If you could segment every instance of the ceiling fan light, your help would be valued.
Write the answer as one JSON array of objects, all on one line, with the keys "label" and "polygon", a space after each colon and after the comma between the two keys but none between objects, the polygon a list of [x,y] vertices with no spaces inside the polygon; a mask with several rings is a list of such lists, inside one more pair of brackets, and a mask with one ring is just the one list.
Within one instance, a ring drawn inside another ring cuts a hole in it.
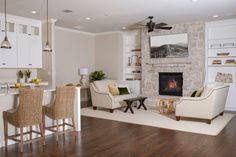
[{"label": "ceiling fan light", "polygon": [[43,51],[46,52],[52,52],[52,49],[49,42],[47,41]]},{"label": "ceiling fan light", "polygon": [[10,49],[12,48],[10,43],[6,35],[5,37],[1,44],[1,48]]}]

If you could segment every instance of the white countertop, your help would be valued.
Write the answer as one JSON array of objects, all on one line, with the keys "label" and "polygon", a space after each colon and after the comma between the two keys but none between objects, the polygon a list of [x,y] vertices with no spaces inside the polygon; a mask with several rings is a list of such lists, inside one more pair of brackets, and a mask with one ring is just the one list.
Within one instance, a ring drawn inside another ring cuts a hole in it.
[{"label": "white countertop", "polygon": [[[12,88],[8,89],[0,89],[0,96],[13,95],[18,95],[19,93],[19,89],[17,88]],[[55,91],[55,89],[48,87],[44,87],[44,92],[50,92]]]}]

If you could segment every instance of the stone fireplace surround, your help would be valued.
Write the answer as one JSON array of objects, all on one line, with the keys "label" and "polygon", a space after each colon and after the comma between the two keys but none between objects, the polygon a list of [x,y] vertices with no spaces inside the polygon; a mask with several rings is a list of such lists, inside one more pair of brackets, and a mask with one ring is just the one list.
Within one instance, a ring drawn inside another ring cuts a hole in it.
[{"label": "stone fireplace surround", "polygon": [[[205,41],[204,36],[205,30],[205,26],[204,22],[195,22],[191,23],[178,24],[172,25],[173,29],[169,31],[163,30],[156,30],[150,34],[146,30],[142,30],[142,82],[141,86],[142,94],[151,97],[160,97],[158,93],[159,93],[159,83],[158,85],[159,72],[179,72],[183,73],[183,96],[190,96],[193,91],[199,88],[203,85],[205,73]],[[149,43],[150,43],[149,39],[151,35],[179,34],[178,33],[188,33],[189,52],[189,56],[186,58],[150,58],[150,48]]]}]

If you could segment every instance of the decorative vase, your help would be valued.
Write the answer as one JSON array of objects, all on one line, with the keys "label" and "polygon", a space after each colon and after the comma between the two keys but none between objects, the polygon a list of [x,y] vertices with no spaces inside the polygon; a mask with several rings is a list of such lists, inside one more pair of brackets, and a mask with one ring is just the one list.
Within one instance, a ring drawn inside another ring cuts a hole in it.
[{"label": "decorative vase", "polygon": [[25,77],[25,83],[29,83],[31,80],[31,78],[29,77]]},{"label": "decorative vase", "polygon": [[17,81],[17,83],[24,83],[24,82],[23,78],[18,78]]}]

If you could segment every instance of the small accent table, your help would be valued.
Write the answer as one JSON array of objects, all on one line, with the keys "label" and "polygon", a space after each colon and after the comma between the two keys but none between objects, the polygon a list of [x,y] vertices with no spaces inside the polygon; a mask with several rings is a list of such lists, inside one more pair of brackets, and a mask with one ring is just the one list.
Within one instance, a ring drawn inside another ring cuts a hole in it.
[{"label": "small accent table", "polygon": [[175,113],[175,105],[177,101],[178,103],[179,99],[180,98],[161,98],[159,102],[158,109],[161,115],[162,114],[170,114]]},{"label": "small accent table", "polygon": [[123,100],[126,102],[127,106],[124,112],[127,112],[129,109],[133,115],[134,113],[134,112],[132,108],[132,103],[135,101],[139,101],[140,103],[138,107],[136,108],[139,109],[142,107],[146,110],[147,110],[146,106],[145,106],[144,102],[147,98],[148,97],[143,97],[139,96],[139,97],[127,99]]}]

